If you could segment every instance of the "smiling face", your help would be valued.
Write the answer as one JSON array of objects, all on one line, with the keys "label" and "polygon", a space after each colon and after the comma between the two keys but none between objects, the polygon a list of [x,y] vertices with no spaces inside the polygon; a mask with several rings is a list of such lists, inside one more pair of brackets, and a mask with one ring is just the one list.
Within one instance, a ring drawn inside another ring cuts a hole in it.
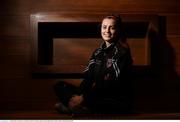
[{"label": "smiling face", "polygon": [[111,43],[112,43],[117,36],[118,31],[117,28],[116,21],[114,19],[110,18],[106,18],[102,21],[101,28],[101,35],[104,41]]}]

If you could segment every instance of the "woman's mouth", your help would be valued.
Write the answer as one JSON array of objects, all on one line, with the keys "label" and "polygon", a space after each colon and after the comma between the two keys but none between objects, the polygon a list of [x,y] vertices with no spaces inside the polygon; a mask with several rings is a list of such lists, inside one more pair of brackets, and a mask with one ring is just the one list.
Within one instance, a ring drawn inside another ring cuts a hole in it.
[{"label": "woman's mouth", "polygon": [[104,34],[105,37],[110,37],[110,34]]}]

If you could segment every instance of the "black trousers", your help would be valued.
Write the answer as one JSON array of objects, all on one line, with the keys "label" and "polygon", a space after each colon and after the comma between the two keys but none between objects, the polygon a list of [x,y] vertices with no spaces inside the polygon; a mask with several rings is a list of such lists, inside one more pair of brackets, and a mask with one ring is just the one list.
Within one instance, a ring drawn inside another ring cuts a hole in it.
[{"label": "black trousers", "polygon": [[[99,94],[94,91],[92,91],[85,98],[82,104],[83,105],[92,110],[93,112],[98,113],[106,113],[110,114],[129,113],[131,111],[132,107],[132,105],[127,102],[126,102],[122,100],[118,100],[113,98],[100,96],[97,95]],[[54,85],[54,88],[56,95],[62,103],[66,106],[68,106],[69,101],[72,96],[73,95],[78,93],[78,88],[72,85],[66,83],[62,81],[61,81]]]},{"label": "black trousers", "polygon": [[54,85],[54,90],[56,95],[62,103],[66,106],[68,105],[69,101],[72,96],[72,95],[77,94],[77,90],[78,88],[72,85],[66,83],[62,81],[59,81],[58,83]]}]

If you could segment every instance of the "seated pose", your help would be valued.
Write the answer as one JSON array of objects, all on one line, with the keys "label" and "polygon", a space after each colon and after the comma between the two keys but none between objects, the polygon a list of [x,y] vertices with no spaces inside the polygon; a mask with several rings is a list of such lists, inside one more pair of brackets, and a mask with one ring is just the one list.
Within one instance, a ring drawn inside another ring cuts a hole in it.
[{"label": "seated pose", "polygon": [[122,30],[122,24],[120,16],[114,15],[108,15],[102,20],[101,27],[101,34],[103,42],[100,47],[93,52],[91,57],[89,63],[84,71],[84,79],[78,88],[75,87],[63,82],[60,82],[55,85],[55,91],[61,102],[55,105],[57,110],[62,113],[78,114],[95,113],[105,113],[111,114],[126,113],[131,110],[132,106],[132,86],[130,78],[131,77],[132,61],[130,50],[128,45],[126,41],[123,37]]}]

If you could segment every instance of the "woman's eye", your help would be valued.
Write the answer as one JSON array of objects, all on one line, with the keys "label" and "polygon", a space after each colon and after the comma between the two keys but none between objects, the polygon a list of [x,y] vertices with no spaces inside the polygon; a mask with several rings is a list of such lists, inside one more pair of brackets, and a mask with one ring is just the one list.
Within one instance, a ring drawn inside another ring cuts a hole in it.
[{"label": "woman's eye", "polygon": [[104,29],[106,29],[106,26],[101,27]]},{"label": "woman's eye", "polygon": [[111,27],[112,30],[115,30],[115,27]]}]

